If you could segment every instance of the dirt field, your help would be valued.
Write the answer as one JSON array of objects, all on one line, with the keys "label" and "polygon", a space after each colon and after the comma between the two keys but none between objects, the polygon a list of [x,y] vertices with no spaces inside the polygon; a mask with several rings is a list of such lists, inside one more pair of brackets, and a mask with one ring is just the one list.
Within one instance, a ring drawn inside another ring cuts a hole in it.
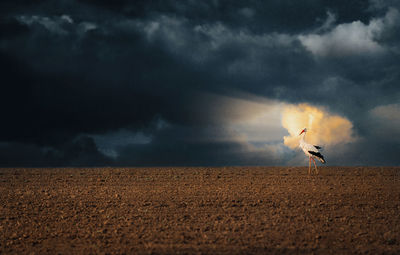
[{"label": "dirt field", "polygon": [[110,254],[210,254],[309,253],[322,254],[345,253],[400,254],[400,168],[380,167],[363,168],[329,167],[321,168],[319,176],[308,176],[305,167],[227,167],[223,168],[170,168],[34,169],[0,169],[0,254],[87,254],[91,253]]}]

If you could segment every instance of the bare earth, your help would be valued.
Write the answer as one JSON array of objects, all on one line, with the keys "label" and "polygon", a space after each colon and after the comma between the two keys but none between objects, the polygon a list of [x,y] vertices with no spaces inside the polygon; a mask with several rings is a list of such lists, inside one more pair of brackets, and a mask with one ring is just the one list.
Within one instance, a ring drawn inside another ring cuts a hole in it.
[{"label": "bare earth", "polygon": [[242,167],[202,168],[79,168],[57,169],[0,169],[0,254],[87,254],[91,253],[112,254],[256,254],[263,253],[346,254],[351,253],[390,254],[400,254],[400,167],[321,167],[319,176],[308,176],[306,167]]}]

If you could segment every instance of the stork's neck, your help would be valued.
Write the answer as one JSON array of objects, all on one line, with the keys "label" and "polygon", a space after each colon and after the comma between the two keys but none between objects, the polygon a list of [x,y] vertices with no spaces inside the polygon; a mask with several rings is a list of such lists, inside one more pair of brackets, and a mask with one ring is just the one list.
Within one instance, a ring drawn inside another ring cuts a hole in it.
[{"label": "stork's neck", "polygon": [[301,136],[300,144],[301,143],[305,143],[305,139],[304,141],[306,133],[304,132]]}]

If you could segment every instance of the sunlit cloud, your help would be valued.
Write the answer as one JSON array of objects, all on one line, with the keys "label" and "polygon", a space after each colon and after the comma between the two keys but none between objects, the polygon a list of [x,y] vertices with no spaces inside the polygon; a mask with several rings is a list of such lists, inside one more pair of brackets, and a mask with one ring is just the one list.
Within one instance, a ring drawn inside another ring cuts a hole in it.
[{"label": "sunlit cloud", "polygon": [[356,139],[353,134],[352,130],[353,124],[347,119],[337,115],[333,115],[324,109],[315,107],[308,104],[301,104],[297,105],[285,105],[282,112],[282,126],[288,131],[290,135],[284,137],[284,144],[290,148],[294,149],[298,146],[300,137],[299,136],[300,131],[307,126],[308,131],[307,138],[306,137],[307,142],[324,146],[333,146],[340,143],[345,143],[352,142]]}]

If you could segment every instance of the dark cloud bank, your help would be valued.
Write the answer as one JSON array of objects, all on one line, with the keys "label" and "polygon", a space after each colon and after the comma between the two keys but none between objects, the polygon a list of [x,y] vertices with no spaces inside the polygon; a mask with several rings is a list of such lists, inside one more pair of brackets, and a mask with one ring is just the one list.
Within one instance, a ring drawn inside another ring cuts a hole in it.
[{"label": "dark cloud bank", "polygon": [[0,6],[0,70],[2,89],[0,95],[1,122],[0,129],[0,166],[198,165],[285,165],[296,153],[279,146],[279,137],[266,147],[261,148],[247,143],[227,128],[227,117],[215,116],[218,103],[208,101],[207,94],[236,97],[254,95],[289,103],[306,103],[323,107],[352,121],[358,141],[340,149],[332,158],[331,164],[399,165],[399,119],[400,43],[400,7],[397,1],[201,1],[98,1],[94,0],[70,1],[43,1],[1,1]]}]

